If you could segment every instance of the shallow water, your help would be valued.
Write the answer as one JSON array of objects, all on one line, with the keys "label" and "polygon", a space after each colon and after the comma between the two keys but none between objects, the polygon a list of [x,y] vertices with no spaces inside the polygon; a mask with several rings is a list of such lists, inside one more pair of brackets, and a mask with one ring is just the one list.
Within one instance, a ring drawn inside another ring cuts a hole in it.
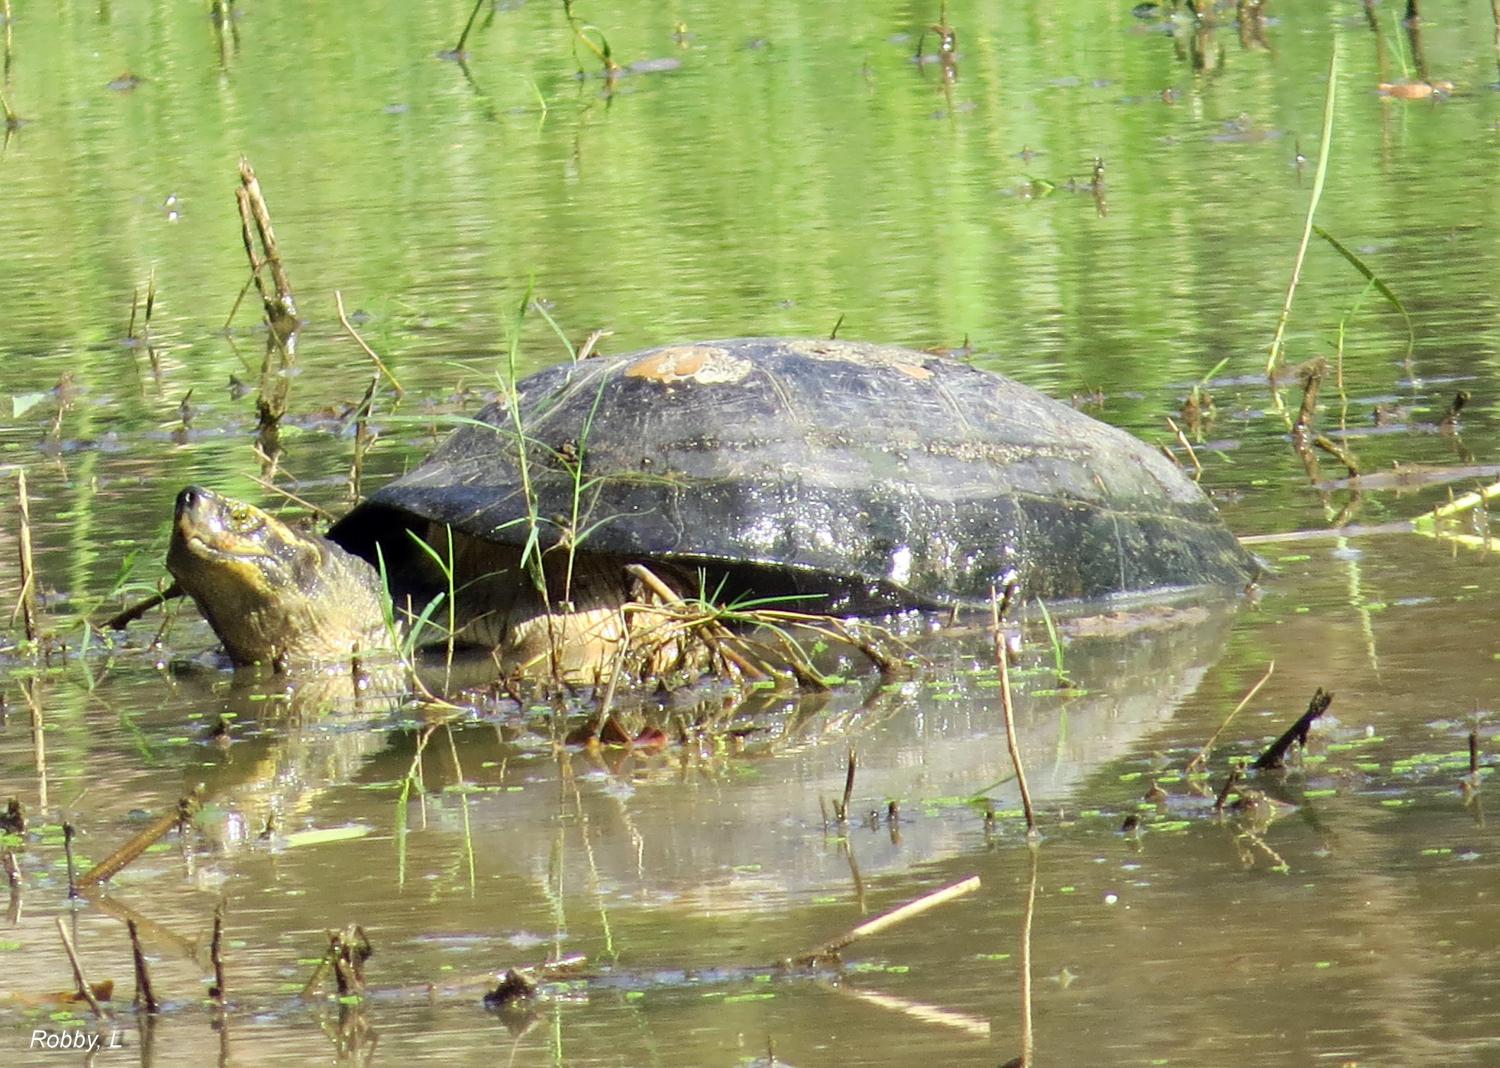
[{"label": "shallow water", "polygon": [[[145,619],[107,650],[69,624],[156,583],[173,494],[189,481],[264,500],[253,432],[263,332],[249,303],[222,329],[247,274],[232,194],[240,152],[260,173],[305,319],[275,482],[334,513],[347,505],[353,422],[370,365],[337,322],[335,289],[408,392],[378,396],[367,486],[410,465],[453,413],[498,386],[508,334],[529,290],[576,345],[597,327],[609,352],[698,337],[787,332],[949,347],[1037,386],[1158,443],[1191,385],[1208,375],[1218,414],[1201,436],[1202,479],[1238,533],[1273,533],[1408,518],[1486,479],[1497,461],[1496,64],[1491,9],[1473,1],[1429,11],[1416,40],[1399,25],[1400,5],[1265,6],[1263,22],[1140,19],[1124,4],[955,5],[957,77],[911,59],[936,4],[574,5],[622,64],[666,60],[607,87],[555,3],[484,4],[464,68],[447,58],[469,5],[235,5],[224,23],[195,5],[10,3],[2,87],[20,118],[0,157],[0,466],[26,472],[52,655],[34,659],[5,631],[0,796],[24,800],[34,820],[0,947],[0,1061],[45,1064],[65,1055],[27,1049],[33,1029],[85,1026],[88,1014],[34,999],[72,984],[53,918],[72,925],[90,977],[133,986],[122,909],[136,912],[166,1012],[148,1037],[120,1000],[118,1053],[158,1064],[282,1064],[287,1058],[593,1064],[841,1063],[1003,1063],[1019,1050],[1023,934],[1027,931],[1037,1060],[1049,1064],[1496,1063],[1495,848],[1480,793],[1461,792],[1471,728],[1490,767],[1500,666],[1489,555],[1408,535],[1357,535],[1259,545],[1276,575],[1237,609],[1188,609],[1117,636],[1065,628],[1065,689],[1037,611],[1024,612],[1017,712],[1044,838],[1028,851],[999,726],[992,658],[982,632],[920,643],[929,664],[889,686],[860,668],[828,698],[767,695],[714,736],[678,735],[722,694],[701,690],[651,714],[677,739],[663,750],[594,753],[559,744],[567,729],[546,710],[497,699],[427,736],[417,711],[376,701],[334,717],[237,682],[204,653],[213,640],[191,612]],[[1413,353],[1401,315],[1315,237],[1287,331],[1289,360],[1334,355],[1343,319],[1345,404],[1327,382],[1317,425],[1356,452],[1374,476],[1356,496],[1331,456],[1309,478],[1262,377],[1313,182],[1329,53],[1339,56],[1337,124],[1318,221],[1378,273],[1411,315]],[[100,858],[201,781],[212,795],[193,832],[143,856],[98,899],[67,906],[60,822],[77,825],[80,863]],[[1336,694],[1303,762],[1253,784],[1286,804],[1269,823],[1211,811],[1231,757],[1253,756],[1297,716],[1319,686]],[[297,998],[331,929],[358,922],[370,933],[372,999],[357,1012]],[[786,973],[773,966],[880,912],[973,874],[979,891],[846,949],[843,972]],[[587,978],[549,988],[530,1014],[489,1014],[465,979],[572,954],[587,956]],[[229,1013],[204,1008],[212,912],[224,900]],[[553,329],[534,311],[518,326],[522,369],[566,358]],[[1220,738],[1201,784],[1182,769],[1274,660],[1276,671]],[[1376,87],[1422,69],[1455,89],[1432,100],[1391,100]],[[13,495],[0,534],[0,605],[17,597]],[[848,826],[826,820],[853,746],[860,757]],[[126,344],[132,298],[157,287],[150,327]],[[1472,394],[1455,435],[1438,426],[1457,390]],[[46,777],[36,771],[31,705],[45,718]],[[210,737],[222,713],[234,714],[227,747]],[[1375,427],[1376,405],[1400,405],[1394,425]]]}]

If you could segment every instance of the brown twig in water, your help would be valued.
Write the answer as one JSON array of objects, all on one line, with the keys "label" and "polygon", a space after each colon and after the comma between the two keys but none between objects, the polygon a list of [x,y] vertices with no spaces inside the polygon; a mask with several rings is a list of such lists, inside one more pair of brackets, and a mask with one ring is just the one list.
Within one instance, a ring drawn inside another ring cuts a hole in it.
[{"label": "brown twig in water", "polygon": [[168,601],[184,595],[184,591],[174,582],[167,588],[123,609],[102,623],[100,627],[115,630],[122,630],[152,609],[162,605]]},{"label": "brown twig in water", "polygon": [[333,962],[334,952],[333,944],[334,932],[328,932],[330,944],[325,950],[298,996],[303,1000],[310,1000],[314,998],[325,973]]},{"label": "brown twig in water", "polygon": [[[711,651],[736,667],[749,678],[765,678],[767,673],[729,647],[725,640],[732,637],[726,629],[719,624],[703,629],[702,638]],[[629,564],[624,570],[641,582],[666,604],[681,608],[686,606],[681,597],[667,584],[642,564]]]},{"label": "brown twig in water", "polygon": [[577,349],[576,360],[580,361],[592,358],[603,354],[596,351],[600,342],[604,339],[613,335],[613,331],[601,329],[593,329],[589,334],[582,345]]},{"label": "brown twig in water", "polygon": [[199,785],[181,799],[173,809],[163,814],[83,875],[78,881],[79,889],[87,889],[109,879],[137,859],[153,844],[176,826],[190,822],[203,798],[203,787]]},{"label": "brown twig in water", "polygon": [[326,510],[298,495],[264,478],[251,474],[250,480],[267,491],[275,494],[306,510],[320,522],[331,523],[334,517]]},{"label": "brown twig in water", "polygon": [[1315,446],[1332,456],[1345,466],[1349,476],[1353,478],[1358,477],[1360,472],[1357,462],[1350,452],[1324,435],[1318,434],[1313,437],[1312,441]]},{"label": "brown twig in water", "polygon": [[[277,335],[284,338],[295,330],[297,315],[292,289],[279,253],[279,248],[265,200],[254,171],[247,159],[241,157],[239,164],[241,184],[236,191],[242,225],[242,236],[257,287],[260,291],[268,321]],[[267,294],[258,272],[263,266],[269,269],[274,286],[274,294]],[[256,235],[263,255],[258,258],[255,253]]]},{"label": "brown twig in water", "polygon": [[[991,606],[992,610],[992,634],[995,656],[1000,676],[1002,708],[1008,748],[1016,776],[1029,836],[1037,835],[1037,825],[1015,731],[1013,703],[1009,680],[1008,659],[1001,624],[1000,601],[998,593],[992,588]],[[1006,585],[1005,599],[1008,603],[1013,598],[1013,588],[1019,584],[1012,582]]]},{"label": "brown twig in water", "polygon": [[254,262],[253,252],[252,254],[252,266],[250,274],[236,298],[226,319],[223,330],[227,332],[230,328],[239,307],[251,287],[257,283],[261,266]]},{"label": "brown twig in water", "polygon": [[210,947],[210,957],[214,974],[214,983],[209,990],[209,995],[222,1009],[224,1005],[226,988],[225,983],[222,944],[225,900],[221,898],[215,908],[213,930]]},{"label": "brown twig in water", "polygon": [[336,305],[340,321],[344,328],[373,362],[380,373],[388,379],[398,397],[404,396],[404,389],[399,381],[370,346],[366,342],[350,322],[346,314],[340,291],[335,290]]},{"label": "brown twig in water", "polygon": [[1316,407],[1322,379],[1326,376],[1328,368],[1326,360],[1319,358],[1306,363],[1299,371],[1303,392],[1298,414],[1293,427],[1294,432],[1304,432],[1310,428],[1316,414]]},{"label": "brown twig in water", "polygon": [[63,832],[65,855],[68,878],[68,895],[70,899],[78,897],[78,886],[72,845],[76,830],[70,822],[64,821],[63,826]]},{"label": "brown twig in water", "polygon": [[62,916],[57,916],[56,921],[57,928],[72,969],[79,996],[86,1001],[97,1018],[105,1020],[106,1014],[94,992],[87,982],[75,948]]},{"label": "brown twig in water", "polygon": [[851,747],[848,754],[846,777],[842,800],[834,803],[834,811],[836,820],[841,823],[848,821],[849,809],[857,766],[857,758],[855,749]]},{"label": "brown twig in water", "polygon": [[1237,715],[1254,697],[1269,679],[1275,670],[1275,660],[1269,663],[1265,672],[1237,704],[1203,746],[1200,751],[1186,766],[1185,772],[1190,774],[1196,769],[1205,765],[1209,752],[1228,725]]},{"label": "brown twig in water", "polygon": [[1221,812],[1226,804],[1229,793],[1235,787],[1242,777],[1242,767],[1238,764],[1234,764],[1231,768],[1225,783],[1216,796],[1213,808],[1215,812]]},{"label": "brown twig in water", "polygon": [[1169,427],[1174,433],[1178,442],[1186,452],[1193,468],[1195,478],[1202,475],[1202,466],[1198,459],[1194,448],[1184,432],[1169,415],[1166,420]]},{"label": "brown twig in water", "polygon": [[789,959],[791,964],[810,965],[834,956],[841,950],[859,939],[878,933],[918,916],[933,908],[979,889],[981,882],[980,877],[976,875],[939,889],[863,923],[809,951]]},{"label": "brown twig in water", "polygon": [[623,610],[619,613],[620,639],[610,671],[595,723],[593,735],[596,739],[601,737],[611,713],[620,678],[630,650],[630,628]]},{"label": "brown twig in water", "polygon": [[334,973],[339,997],[363,996],[365,992],[364,962],[372,955],[372,947],[361,925],[348,925],[342,932],[327,930],[328,946],[314,971],[298,996],[305,1000],[312,998],[323,976],[331,967]]},{"label": "brown twig in water", "polygon": [[364,458],[375,437],[369,430],[368,422],[373,410],[374,397],[380,381],[380,376],[378,371],[373,377],[355,413],[355,428],[354,451],[349,478],[350,500],[358,501],[361,496]]},{"label": "brown twig in water", "polygon": [[134,1003],[142,1006],[149,1013],[158,1012],[158,1004],[151,984],[145,956],[139,937],[137,925],[134,919],[127,919],[127,927],[131,940],[136,987]]},{"label": "brown twig in water", "polygon": [[1318,687],[1305,713],[1286,731],[1250,766],[1254,769],[1263,770],[1283,767],[1285,755],[1293,743],[1299,743],[1305,747],[1310,725],[1328,709],[1334,695]]},{"label": "brown twig in water", "polygon": [[11,625],[15,624],[17,616],[21,617],[27,642],[36,642],[35,584],[30,523],[29,499],[24,468],[17,472],[17,479],[19,514],[19,527],[18,548],[21,588],[16,607],[12,612]]}]

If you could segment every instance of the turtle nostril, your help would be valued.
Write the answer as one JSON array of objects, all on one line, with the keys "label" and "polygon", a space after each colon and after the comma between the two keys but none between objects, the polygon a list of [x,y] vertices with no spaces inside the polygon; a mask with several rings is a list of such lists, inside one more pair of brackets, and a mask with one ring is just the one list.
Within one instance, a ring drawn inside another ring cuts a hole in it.
[{"label": "turtle nostril", "polygon": [[180,513],[194,509],[205,496],[207,492],[198,486],[188,486],[178,493],[176,504],[176,510]]}]

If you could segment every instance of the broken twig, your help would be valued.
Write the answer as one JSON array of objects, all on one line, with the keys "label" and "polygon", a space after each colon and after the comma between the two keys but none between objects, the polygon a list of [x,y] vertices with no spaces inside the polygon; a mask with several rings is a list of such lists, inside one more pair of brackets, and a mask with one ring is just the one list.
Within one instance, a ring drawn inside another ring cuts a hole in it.
[{"label": "broken twig", "polygon": [[191,821],[203,796],[203,787],[199,785],[182,798],[172,810],[163,814],[83,875],[77,882],[78,889],[87,889],[107,880],[132,863],[153,844],[176,826],[185,824]]},{"label": "broken twig", "polygon": [[791,958],[791,964],[810,965],[834,956],[842,949],[862,938],[881,932],[924,913],[938,906],[979,889],[981,885],[980,877],[975,875],[951,884],[865,922],[810,951]]},{"label": "broken twig", "polygon": [[1297,743],[1305,747],[1311,724],[1327,710],[1333,698],[1333,694],[1318,688],[1313,696],[1305,713],[1264,752],[1250,767],[1257,770],[1280,768],[1284,766],[1284,758],[1293,743]]}]

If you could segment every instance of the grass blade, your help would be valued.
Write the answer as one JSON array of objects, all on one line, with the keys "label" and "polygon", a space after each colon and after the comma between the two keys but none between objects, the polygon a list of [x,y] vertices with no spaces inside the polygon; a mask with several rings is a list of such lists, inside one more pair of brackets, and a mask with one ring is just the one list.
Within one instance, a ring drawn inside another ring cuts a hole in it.
[{"label": "grass blade", "polygon": [[1333,126],[1338,55],[1337,45],[1330,58],[1319,152],[1312,193],[1292,274],[1274,337],[1269,350],[1266,371],[1267,377],[1271,378],[1283,352],[1285,331],[1313,229],[1313,220],[1324,188],[1328,166]]}]

